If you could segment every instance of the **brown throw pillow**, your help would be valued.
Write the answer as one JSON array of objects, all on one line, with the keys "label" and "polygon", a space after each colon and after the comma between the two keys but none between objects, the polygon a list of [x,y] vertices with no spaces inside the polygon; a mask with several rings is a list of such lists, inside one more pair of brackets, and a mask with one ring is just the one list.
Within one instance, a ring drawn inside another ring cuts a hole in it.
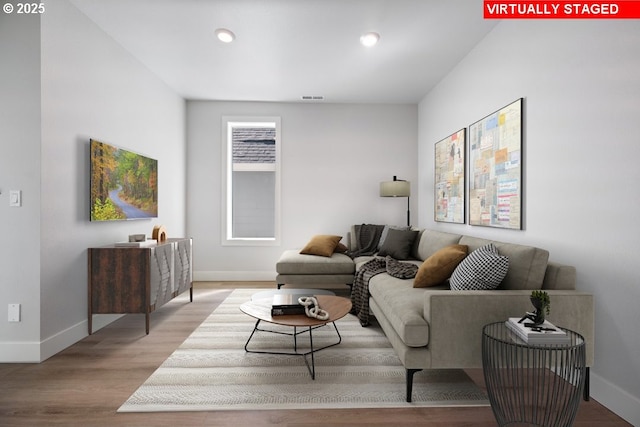
[{"label": "brown throw pillow", "polygon": [[342,238],[342,236],[326,235],[315,235],[300,252],[300,254],[318,255],[320,256],[331,257],[335,249]]},{"label": "brown throw pillow", "polygon": [[450,245],[439,250],[424,261],[415,277],[413,287],[415,288],[436,286],[446,281],[451,275],[460,262],[467,256],[468,250],[468,245]]},{"label": "brown throw pillow", "polygon": [[347,252],[348,249],[347,246],[342,243],[341,244],[340,241],[334,250],[335,253],[343,253]]}]

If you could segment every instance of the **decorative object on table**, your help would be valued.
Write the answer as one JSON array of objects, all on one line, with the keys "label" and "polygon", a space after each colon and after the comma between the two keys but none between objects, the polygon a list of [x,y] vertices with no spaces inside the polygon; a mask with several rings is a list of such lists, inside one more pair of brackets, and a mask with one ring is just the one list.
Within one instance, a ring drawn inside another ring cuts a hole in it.
[{"label": "decorative object on table", "polygon": [[317,300],[315,297],[299,297],[298,301],[305,309],[306,316],[311,318],[315,318],[319,320],[326,320],[330,317],[327,311],[321,309]]},{"label": "decorative object on table", "polygon": [[434,166],[435,172],[435,206],[434,217],[435,221],[465,224],[465,157],[466,129],[462,129],[435,144],[435,162]]},{"label": "decorative object on table", "polygon": [[528,344],[570,344],[569,336],[562,329],[557,327],[547,320],[538,325],[533,325],[530,323],[524,323],[515,317],[513,318],[509,318],[505,323],[508,328],[512,331],[523,341]]},{"label": "decorative object on table", "polygon": [[548,315],[550,312],[550,298],[547,292],[539,290],[533,290],[531,293],[530,300],[536,310],[532,312],[528,312],[520,319],[520,323],[527,319],[531,320],[531,325],[534,326],[542,325],[545,321],[545,315]]},{"label": "decorative object on table", "polygon": [[144,242],[146,239],[146,235],[144,234],[131,234],[133,235],[129,235],[129,242]]},{"label": "decorative object on table", "polygon": [[153,227],[152,235],[152,239],[156,240],[159,243],[165,242],[167,238],[167,235],[165,227],[161,225],[157,225]]},{"label": "decorative object on table", "polygon": [[398,180],[396,176],[393,176],[393,181],[380,182],[380,197],[407,197],[407,226],[410,227],[410,182],[405,180]]},{"label": "decorative object on table", "polygon": [[522,131],[522,109],[523,99],[521,98],[473,124],[469,128],[469,163],[470,167],[469,188],[469,224],[512,229],[522,229]]},{"label": "decorative object on table", "polygon": [[305,307],[299,303],[297,296],[292,294],[288,294],[278,293],[273,296],[273,300],[271,310],[271,316],[286,315],[294,315],[305,314]]}]

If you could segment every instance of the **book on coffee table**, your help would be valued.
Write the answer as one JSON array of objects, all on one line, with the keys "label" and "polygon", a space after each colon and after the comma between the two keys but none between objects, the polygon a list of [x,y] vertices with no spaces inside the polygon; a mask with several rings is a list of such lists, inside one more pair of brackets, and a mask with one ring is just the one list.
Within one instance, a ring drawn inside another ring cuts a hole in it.
[{"label": "book on coffee table", "polygon": [[273,298],[271,313],[272,316],[281,315],[305,314],[305,307],[298,302],[300,295],[290,294],[276,294]]},{"label": "book on coffee table", "polygon": [[509,318],[505,323],[508,329],[512,331],[521,339],[526,343],[531,344],[570,344],[570,338],[566,332],[547,321],[536,327],[532,327],[527,324],[531,323],[527,320],[520,322],[520,318]]}]

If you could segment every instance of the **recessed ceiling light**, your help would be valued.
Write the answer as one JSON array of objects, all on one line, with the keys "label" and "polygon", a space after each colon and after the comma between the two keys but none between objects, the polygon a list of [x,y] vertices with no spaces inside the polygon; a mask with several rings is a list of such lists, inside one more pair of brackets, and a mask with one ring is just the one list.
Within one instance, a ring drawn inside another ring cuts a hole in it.
[{"label": "recessed ceiling light", "polygon": [[229,43],[233,41],[235,38],[235,36],[233,32],[227,29],[223,28],[220,28],[215,30],[216,35],[219,40],[225,43]]},{"label": "recessed ceiling light", "polygon": [[360,38],[360,40],[361,44],[367,47],[371,47],[375,45],[376,45],[379,40],[380,36],[378,33],[372,32],[371,32],[363,34]]}]

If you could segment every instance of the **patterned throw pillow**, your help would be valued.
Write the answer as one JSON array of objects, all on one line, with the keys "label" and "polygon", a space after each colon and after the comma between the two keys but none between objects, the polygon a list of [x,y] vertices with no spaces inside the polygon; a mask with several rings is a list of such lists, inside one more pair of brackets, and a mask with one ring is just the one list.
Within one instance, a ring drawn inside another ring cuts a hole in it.
[{"label": "patterned throw pillow", "polygon": [[509,260],[507,256],[501,256],[493,243],[488,244],[473,251],[456,267],[450,279],[450,286],[452,290],[493,290],[498,287],[506,275],[509,267]]}]

